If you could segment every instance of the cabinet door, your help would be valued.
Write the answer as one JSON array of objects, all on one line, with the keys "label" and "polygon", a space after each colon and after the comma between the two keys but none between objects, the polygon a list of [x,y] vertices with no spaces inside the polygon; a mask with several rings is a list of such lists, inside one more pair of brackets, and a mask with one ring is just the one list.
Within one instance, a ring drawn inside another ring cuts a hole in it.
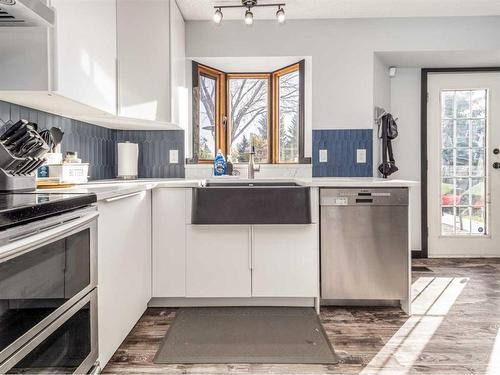
[{"label": "cabinet door", "polygon": [[55,44],[57,48],[57,93],[78,102],[115,115],[116,113],[116,0],[52,0],[51,4],[55,7],[57,14],[56,39]]},{"label": "cabinet door", "polygon": [[187,297],[251,297],[251,277],[250,226],[199,225],[187,225],[187,258],[186,287]]},{"label": "cabinet door", "polygon": [[140,192],[134,195],[118,197],[111,201],[99,201],[98,208],[100,213],[98,225],[98,278],[99,358],[102,366],[104,366],[139,319],[146,309],[151,296],[151,192]]},{"label": "cabinet door", "polygon": [[319,293],[319,255],[317,225],[255,225],[253,229],[253,261],[252,296],[257,297],[317,297]]},{"label": "cabinet door", "polygon": [[138,0],[119,0],[117,4],[117,50],[118,72],[118,115],[137,119],[170,122],[170,48],[169,43],[170,1],[158,0],[147,0],[142,6],[138,6]]},{"label": "cabinet door", "polygon": [[161,188],[153,190],[153,280],[153,297],[185,297],[186,293],[186,287],[185,283],[186,275],[186,226],[185,222],[186,210],[186,192],[191,192],[191,189],[177,188]]}]

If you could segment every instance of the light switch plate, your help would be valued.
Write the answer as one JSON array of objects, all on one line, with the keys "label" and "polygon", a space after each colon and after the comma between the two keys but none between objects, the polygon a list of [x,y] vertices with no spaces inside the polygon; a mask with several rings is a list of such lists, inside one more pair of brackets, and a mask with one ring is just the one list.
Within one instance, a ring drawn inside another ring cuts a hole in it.
[{"label": "light switch plate", "polygon": [[366,163],[366,149],[357,149],[357,163]]},{"label": "light switch plate", "polygon": [[169,153],[169,163],[172,164],[177,164],[179,162],[178,157],[178,150],[174,149],[176,150],[170,150]]},{"label": "light switch plate", "polygon": [[319,161],[320,163],[324,163],[328,162],[328,150],[324,149],[320,149],[319,152]]}]

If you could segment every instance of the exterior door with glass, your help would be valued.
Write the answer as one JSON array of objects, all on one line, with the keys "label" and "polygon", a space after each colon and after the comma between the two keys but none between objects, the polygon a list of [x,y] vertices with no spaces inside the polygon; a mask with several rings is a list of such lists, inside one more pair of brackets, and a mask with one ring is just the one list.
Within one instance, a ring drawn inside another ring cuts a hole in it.
[{"label": "exterior door with glass", "polygon": [[500,149],[500,73],[442,73],[428,74],[428,132],[427,136],[428,184],[428,257],[453,257],[500,256],[500,169],[494,168],[500,160],[500,153],[494,150]]}]

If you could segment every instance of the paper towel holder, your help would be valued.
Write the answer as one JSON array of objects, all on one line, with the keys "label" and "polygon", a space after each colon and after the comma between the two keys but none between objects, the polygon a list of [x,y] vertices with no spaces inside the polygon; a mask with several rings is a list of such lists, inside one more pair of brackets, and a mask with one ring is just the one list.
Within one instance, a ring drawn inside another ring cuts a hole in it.
[{"label": "paper towel holder", "polygon": [[[118,164],[118,169],[117,178],[124,180],[134,180],[138,178],[138,144],[125,141],[117,144]],[[122,151],[120,150],[122,147]]]}]

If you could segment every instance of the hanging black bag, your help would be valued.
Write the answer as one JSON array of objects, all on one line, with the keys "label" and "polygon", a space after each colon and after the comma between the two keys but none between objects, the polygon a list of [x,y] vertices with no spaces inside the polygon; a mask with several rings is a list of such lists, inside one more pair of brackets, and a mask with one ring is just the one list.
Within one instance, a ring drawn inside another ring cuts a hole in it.
[{"label": "hanging black bag", "polygon": [[397,171],[398,171],[398,167],[395,165],[395,161],[393,153],[391,141],[398,136],[398,131],[397,124],[391,114],[385,114],[382,118],[382,151],[383,157],[382,164],[379,165],[378,170],[383,176],[385,178]]}]

